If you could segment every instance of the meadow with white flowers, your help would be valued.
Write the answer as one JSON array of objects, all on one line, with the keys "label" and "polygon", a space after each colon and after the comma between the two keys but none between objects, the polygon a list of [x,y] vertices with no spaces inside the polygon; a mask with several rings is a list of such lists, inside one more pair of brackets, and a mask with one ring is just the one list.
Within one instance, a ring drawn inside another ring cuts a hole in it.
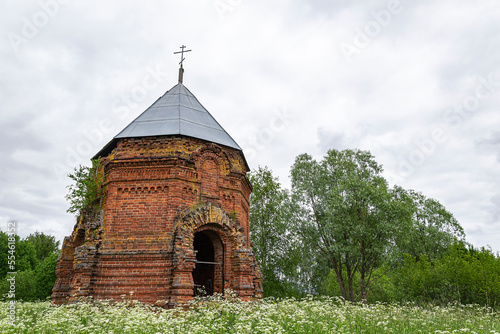
[{"label": "meadow with white flowers", "polygon": [[368,305],[344,302],[340,297],[309,297],[302,299],[289,298],[280,300],[269,298],[252,302],[242,302],[235,298],[224,298],[217,296],[207,299],[196,299],[188,308],[164,309],[128,300],[113,304],[105,301],[96,302],[84,301],[72,305],[54,306],[49,302],[16,302],[16,320],[13,327],[7,320],[8,303],[0,301],[0,333],[186,333],[500,333],[500,320],[499,313],[488,307],[455,304],[444,307],[431,305],[419,306],[409,303],[404,305],[379,303]]}]

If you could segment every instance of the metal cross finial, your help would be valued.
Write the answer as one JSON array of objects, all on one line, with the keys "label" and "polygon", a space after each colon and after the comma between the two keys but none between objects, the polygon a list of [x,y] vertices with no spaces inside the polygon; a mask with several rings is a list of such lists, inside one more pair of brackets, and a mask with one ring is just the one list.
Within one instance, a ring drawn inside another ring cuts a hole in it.
[{"label": "metal cross finial", "polygon": [[181,60],[180,63],[179,63],[182,68],[182,64],[184,60],[185,59],[183,55],[185,52],[189,52],[193,50],[183,50],[187,47],[184,45],[180,46],[181,50],[182,51],[174,52],[174,54],[179,54],[180,52],[181,56]]}]

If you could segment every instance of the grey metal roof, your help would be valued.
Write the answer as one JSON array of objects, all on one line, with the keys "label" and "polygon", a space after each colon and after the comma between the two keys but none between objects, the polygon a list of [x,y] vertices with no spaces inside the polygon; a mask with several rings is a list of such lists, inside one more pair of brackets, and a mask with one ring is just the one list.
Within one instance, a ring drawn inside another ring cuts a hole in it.
[{"label": "grey metal roof", "polygon": [[192,137],[223,145],[239,150],[241,150],[241,148],[202,105],[196,98],[182,83],[178,83],[157,100],[147,109],[119,133],[104,147],[92,158],[94,159],[108,154],[115,148],[118,139],[125,138],[157,136],[180,135]]},{"label": "grey metal roof", "polygon": [[178,83],[155,102],[115,137],[116,139],[123,138],[174,135],[182,135],[201,139],[223,145],[240,150],[241,148],[202,105],[196,98],[182,83]]}]

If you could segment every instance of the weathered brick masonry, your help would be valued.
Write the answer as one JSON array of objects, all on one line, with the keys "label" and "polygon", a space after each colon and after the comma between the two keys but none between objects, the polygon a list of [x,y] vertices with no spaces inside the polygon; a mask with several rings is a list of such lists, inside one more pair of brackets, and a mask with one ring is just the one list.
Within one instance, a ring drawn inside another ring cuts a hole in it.
[{"label": "weathered brick masonry", "polygon": [[78,219],[72,234],[64,240],[61,256],[57,265],[57,280],[53,290],[52,301],[57,304],[74,301],[76,297],[91,296],[96,299],[121,299],[124,294],[142,302],[176,305],[190,300],[201,285],[209,294],[231,288],[244,300],[261,296],[261,274],[251,249],[249,237],[249,198],[251,186],[246,176],[248,168],[241,150],[197,138],[180,135],[164,135],[115,139],[111,149],[102,159],[105,176],[105,193],[99,214],[82,214]]}]

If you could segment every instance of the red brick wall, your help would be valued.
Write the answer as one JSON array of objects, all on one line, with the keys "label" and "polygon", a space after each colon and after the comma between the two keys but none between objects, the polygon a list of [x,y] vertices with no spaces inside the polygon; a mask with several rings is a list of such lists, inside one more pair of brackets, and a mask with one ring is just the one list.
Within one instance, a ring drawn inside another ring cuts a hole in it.
[{"label": "red brick wall", "polygon": [[[224,264],[224,286],[241,292],[242,298],[260,294],[260,274],[257,269],[248,268],[255,262],[249,250],[248,198],[252,189],[246,177],[247,167],[240,151],[195,139],[183,137],[150,137],[119,140],[115,150],[104,160],[106,179],[106,194],[102,204],[101,218],[99,222],[91,222],[83,216],[75,227],[75,231],[62,248],[65,256],[58,262],[58,279],[54,288],[53,301],[59,303],[76,293],[82,296],[88,295],[101,299],[120,299],[120,295],[133,293],[133,299],[153,303],[159,300],[165,300],[174,303],[186,301],[192,296],[190,271],[194,265],[192,261],[192,230],[187,235],[177,221],[182,213],[187,220],[186,212],[198,212],[198,220],[205,219],[210,224],[192,223],[197,229],[212,229],[212,233],[217,233],[225,245]],[[77,231],[85,230],[86,240],[82,247],[75,244]],[[175,233],[180,234],[186,240],[176,246]],[[78,258],[70,254],[76,251],[80,252]],[[250,288],[242,281],[254,285]],[[209,208],[200,211],[196,208]],[[217,213],[213,213],[212,206]]]}]

